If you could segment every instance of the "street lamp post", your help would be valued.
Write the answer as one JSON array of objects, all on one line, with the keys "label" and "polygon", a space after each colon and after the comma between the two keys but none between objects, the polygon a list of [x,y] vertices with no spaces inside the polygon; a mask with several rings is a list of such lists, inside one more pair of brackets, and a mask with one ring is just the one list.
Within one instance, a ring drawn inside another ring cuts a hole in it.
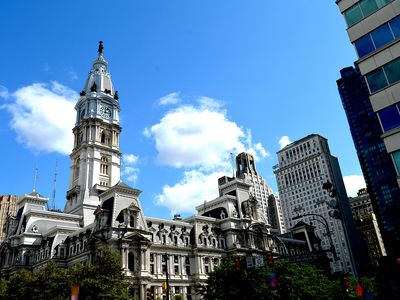
[{"label": "street lamp post", "polygon": [[170,299],[169,290],[169,279],[168,264],[168,260],[169,258],[167,253],[165,253],[166,269],[166,300],[169,300]]},{"label": "street lamp post", "polygon": [[302,219],[303,217],[310,216],[320,217],[323,221],[316,219],[315,220],[320,222],[325,226],[326,232],[327,235],[329,240],[330,246],[329,252],[331,252],[336,260],[338,259],[337,255],[333,242],[330,229],[327,221],[326,218],[321,215],[312,213],[307,213],[305,214],[296,216],[291,219],[294,220]]},{"label": "street lamp post", "polygon": [[350,240],[347,226],[348,222],[345,217],[344,213],[341,207],[340,201],[336,201],[336,197],[340,195],[338,195],[337,190],[329,180],[323,183],[322,189],[327,191],[331,199],[328,204],[333,210],[330,211],[329,214],[332,218],[339,219],[341,222],[349,253],[350,257],[350,262],[352,266],[355,277],[358,278],[358,272],[355,264],[352,246]]}]

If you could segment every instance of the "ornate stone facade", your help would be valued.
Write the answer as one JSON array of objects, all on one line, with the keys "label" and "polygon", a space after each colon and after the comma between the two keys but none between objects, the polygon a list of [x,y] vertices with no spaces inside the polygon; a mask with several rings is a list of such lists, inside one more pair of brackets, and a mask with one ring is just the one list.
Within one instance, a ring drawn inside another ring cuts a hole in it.
[{"label": "ornate stone facade", "polygon": [[221,177],[219,183],[220,197],[196,207],[198,214],[183,220],[177,215],[173,220],[168,220],[145,217],[139,199],[140,191],[120,182],[120,166],[119,135],[121,131],[118,120],[119,102],[111,81],[101,47],[76,107],[77,121],[74,128],[75,142],[71,155],[71,178],[64,212],[45,210],[48,199],[35,192],[23,196],[17,203],[17,212],[15,216],[9,216],[6,223],[7,237],[0,247],[1,276],[6,278],[21,268],[35,269],[40,268],[50,260],[54,260],[60,267],[69,267],[79,263],[87,264],[94,262],[100,246],[105,244],[121,254],[123,271],[127,279],[135,284],[137,297],[142,300],[146,298],[146,289],[152,287],[155,297],[164,297],[162,286],[168,273],[171,294],[181,294],[184,299],[200,299],[194,292],[194,284],[204,282],[208,274],[228,256],[242,255],[263,257],[269,250],[277,257],[305,254],[318,251],[308,236],[314,228],[300,225],[296,230],[303,233],[300,238],[278,236],[267,221],[261,204],[252,193],[252,185],[244,178]]}]

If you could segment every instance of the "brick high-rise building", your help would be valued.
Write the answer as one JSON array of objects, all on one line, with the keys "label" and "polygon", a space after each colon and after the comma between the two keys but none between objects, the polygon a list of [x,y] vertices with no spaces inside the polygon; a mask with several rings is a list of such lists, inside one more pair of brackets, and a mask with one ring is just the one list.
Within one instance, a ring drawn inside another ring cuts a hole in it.
[{"label": "brick high-rise building", "polygon": [[7,220],[8,215],[15,215],[16,211],[16,202],[18,197],[14,195],[0,195],[0,243],[3,241],[6,235],[5,228]]},{"label": "brick high-rise building", "polygon": [[367,251],[369,260],[371,267],[379,267],[379,257],[386,256],[386,252],[378,225],[372,206],[370,197],[366,189],[362,189],[357,192],[357,197],[350,197],[349,201],[352,212],[353,218],[356,224],[357,231],[362,235]]}]

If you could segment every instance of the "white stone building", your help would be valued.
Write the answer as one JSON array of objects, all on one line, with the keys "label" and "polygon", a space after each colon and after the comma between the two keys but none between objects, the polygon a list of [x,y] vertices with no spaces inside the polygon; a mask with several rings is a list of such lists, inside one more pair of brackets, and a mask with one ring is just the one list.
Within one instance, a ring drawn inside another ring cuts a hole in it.
[{"label": "white stone building", "polygon": [[[52,259],[61,267],[69,267],[78,263],[94,263],[100,245],[106,243],[114,250],[121,254],[123,271],[127,279],[135,285],[136,296],[142,300],[146,299],[146,288],[152,288],[156,297],[164,297],[162,286],[168,271],[170,294],[181,294],[184,299],[198,299],[194,292],[194,285],[205,281],[208,275],[225,257],[233,255],[264,256],[268,250],[276,256],[300,255],[318,251],[307,236],[313,234],[311,226],[298,226],[295,233],[302,232],[303,238],[278,237],[265,218],[266,198],[272,192],[264,185],[264,198],[260,201],[252,188],[252,183],[245,179],[224,177],[219,180],[220,197],[196,207],[198,214],[183,220],[178,216],[172,220],[145,217],[139,199],[140,191],[120,182],[121,153],[119,147],[121,128],[119,124],[120,103],[108,70],[108,64],[103,55],[103,46],[100,42],[98,57],[94,60],[93,65],[75,108],[77,113],[76,124],[73,130],[75,138],[71,157],[71,168],[69,188],[64,212],[45,210],[48,199],[35,192],[22,196],[17,202],[17,215],[9,215],[5,226],[7,235],[0,247],[0,275],[7,278],[21,268],[38,269]],[[263,184],[260,176],[251,180]]]}]

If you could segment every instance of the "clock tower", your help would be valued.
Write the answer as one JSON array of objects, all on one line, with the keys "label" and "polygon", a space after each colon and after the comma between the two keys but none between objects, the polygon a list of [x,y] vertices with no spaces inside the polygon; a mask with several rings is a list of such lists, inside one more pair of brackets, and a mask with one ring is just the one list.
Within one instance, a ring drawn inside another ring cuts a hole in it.
[{"label": "clock tower", "polygon": [[83,216],[83,227],[93,222],[95,217],[93,213],[100,203],[99,195],[120,181],[120,165],[121,153],[119,147],[119,139],[121,131],[119,124],[119,115],[120,107],[118,99],[118,92],[114,89],[108,69],[108,64],[103,55],[103,43],[99,41],[98,56],[94,61],[86,82],[75,107],[76,113],[76,123],[73,129],[74,137],[74,147],[70,156],[71,162],[69,188],[66,196],[67,200],[65,207],[65,212]]}]

